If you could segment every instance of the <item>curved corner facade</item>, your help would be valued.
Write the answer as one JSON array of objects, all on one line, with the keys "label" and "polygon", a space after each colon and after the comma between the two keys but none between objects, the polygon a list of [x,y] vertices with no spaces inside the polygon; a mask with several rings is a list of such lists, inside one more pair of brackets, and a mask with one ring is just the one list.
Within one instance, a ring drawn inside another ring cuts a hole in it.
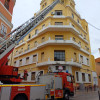
[{"label": "curved corner facade", "polygon": [[[44,20],[39,23],[37,27],[30,32],[29,33],[18,45],[17,44],[13,53],[13,61],[11,62],[13,66],[19,67],[19,73],[22,77],[25,69],[26,70],[28,71],[28,77],[23,81],[26,82],[34,82],[36,81],[36,77],[38,73],[45,74],[49,71],[55,72],[58,71],[58,67],[61,66],[63,67],[63,71],[69,70],[69,74],[70,73],[74,75],[75,82],[75,86],[79,86],[79,84],[92,85],[94,85],[93,80],[94,82],[94,77],[97,77],[92,73],[95,73],[94,66],[95,68],[95,63],[91,63],[95,60],[91,56],[91,52],[89,36],[88,24],[85,19],[82,19],[80,15],[76,12],[75,7],[75,2],[72,0],[60,0],[60,2],[53,8],[51,12],[50,11],[44,19]],[[40,11],[35,13],[35,16],[41,11],[51,4],[54,0],[42,0],[40,4]]]}]

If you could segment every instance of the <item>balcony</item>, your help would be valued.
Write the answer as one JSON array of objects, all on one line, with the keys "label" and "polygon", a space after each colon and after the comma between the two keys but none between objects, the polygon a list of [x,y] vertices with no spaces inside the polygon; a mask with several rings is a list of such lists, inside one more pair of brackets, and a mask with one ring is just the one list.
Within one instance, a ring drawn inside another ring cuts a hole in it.
[{"label": "balcony", "polygon": [[70,24],[71,25],[50,25],[50,22],[49,25],[46,27],[45,27],[38,32],[37,34],[32,36],[32,38],[27,40],[27,42],[31,41],[32,40],[40,35],[49,31],[63,31],[61,32],[66,31],[64,32],[68,31],[72,32],[76,35],[79,35],[79,31]]},{"label": "balcony", "polygon": [[23,42],[22,42],[15,47],[16,48],[17,48],[25,44],[24,40]]},{"label": "balcony", "polygon": [[82,48],[80,50],[85,53],[85,54],[90,55],[89,51],[86,50]]},{"label": "balcony", "polygon": [[[50,65],[68,65],[80,68],[82,67],[82,64],[78,62],[74,62],[73,59],[69,59],[69,61],[67,58],[67,61],[50,61],[50,60],[45,62],[39,63],[38,62],[36,66],[38,67]],[[50,58],[49,57],[49,59],[50,59]]]},{"label": "balcony", "polygon": [[81,45],[76,42],[72,40],[72,38],[69,40],[52,40],[49,38],[51,40],[49,40],[38,45],[37,49],[38,47],[38,49],[48,45],[70,45],[76,48],[80,49],[81,46],[79,46]]},{"label": "balcony", "polygon": [[81,38],[85,43],[89,44],[89,43],[85,38],[80,35],[79,34],[79,38]]},{"label": "balcony", "polygon": [[49,40],[48,40],[44,42],[39,44],[35,47],[34,46],[29,49],[24,50],[24,52],[22,54],[18,55],[17,54],[14,58],[18,57],[19,56],[23,55],[36,50],[49,45],[70,45],[76,48],[80,49],[81,47],[79,43],[78,45],[78,42],[72,40],[72,38],[69,39],[71,40],[51,40],[49,36]]}]

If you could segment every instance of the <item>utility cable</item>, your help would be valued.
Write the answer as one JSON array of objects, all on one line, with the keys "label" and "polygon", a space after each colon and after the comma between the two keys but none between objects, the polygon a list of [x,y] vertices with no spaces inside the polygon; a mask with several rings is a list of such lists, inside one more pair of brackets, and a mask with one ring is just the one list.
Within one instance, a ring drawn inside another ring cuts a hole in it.
[{"label": "utility cable", "polygon": [[93,25],[88,22],[89,25],[98,30],[100,30],[100,29]]}]

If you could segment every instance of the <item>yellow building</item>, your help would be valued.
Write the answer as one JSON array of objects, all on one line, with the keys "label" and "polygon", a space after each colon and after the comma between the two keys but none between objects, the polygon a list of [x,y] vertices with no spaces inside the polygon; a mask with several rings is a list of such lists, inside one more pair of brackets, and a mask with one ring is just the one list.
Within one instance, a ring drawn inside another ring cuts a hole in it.
[{"label": "yellow building", "polygon": [[[36,28],[35,28],[22,40],[20,42],[15,48],[14,52],[13,53],[13,60],[11,60],[13,65],[19,67],[19,75],[20,73],[22,77],[25,69],[26,70],[28,71],[28,76],[25,82],[35,82],[36,77],[39,72],[42,74],[47,74],[48,70],[52,70],[52,72],[58,71],[58,67],[61,66],[63,67],[63,71],[69,70],[69,74],[70,73],[74,75],[75,81],[75,85],[85,83],[85,85],[93,85],[94,81],[94,77],[96,77],[95,68],[95,63],[93,63],[94,60],[92,56],[91,57],[91,52],[89,36],[88,24],[85,19],[82,19],[80,15],[76,12],[75,8],[75,4],[74,0],[59,0],[61,1],[57,4],[55,6],[45,17],[38,25]],[[34,16],[38,15],[38,13],[45,9],[48,6],[53,3],[54,0],[42,0],[40,4],[40,11],[36,13],[35,14]]]}]

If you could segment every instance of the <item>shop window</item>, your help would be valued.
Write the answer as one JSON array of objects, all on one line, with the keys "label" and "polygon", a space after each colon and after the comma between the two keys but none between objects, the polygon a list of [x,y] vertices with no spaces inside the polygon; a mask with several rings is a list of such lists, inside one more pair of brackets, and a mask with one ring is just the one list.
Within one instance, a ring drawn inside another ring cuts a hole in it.
[{"label": "shop window", "polygon": [[91,75],[89,73],[88,76],[89,82],[91,82]]},{"label": "shop window", "polygon": [[36,73],[35,72],[31,72],[31,80],[35,80],[35,75]]},{"label": "shop window", "polygon": [[79,74],[80,73],[76,72],[76,78],[78,82],[79,80]]},{"label": "shop window", "polygon": [[85,82],[85,73],[82,73],[82,81]]}]

